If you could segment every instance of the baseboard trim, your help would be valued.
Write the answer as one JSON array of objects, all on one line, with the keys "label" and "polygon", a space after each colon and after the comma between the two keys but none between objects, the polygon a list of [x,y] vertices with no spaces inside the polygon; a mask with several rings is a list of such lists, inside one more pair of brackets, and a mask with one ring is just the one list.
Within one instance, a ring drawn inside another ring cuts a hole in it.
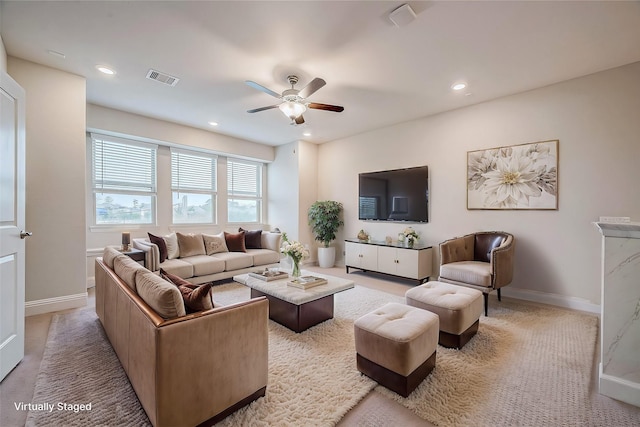
[{"label": "baseboard trim", "polygon": [[604,395],[623,402],[636,406],[640,406],[640,384],[606,374],[603,373],[602,362],[599,365],[599,394]]},{"label": "baseboard trim", "polygon": [[88,293],[84,291],[84,293],[31,301],[27,301],[25,304],[25,316],[31,316],[74,308],[83,307],[87,305]]},{"label": "baseboard trim", "polygon": [[505,287],[501,289],[502,296],[545,304],[582,311],[600,315],[600,305],[591,303],[587,300],[580,298],[561,295],[537,291],[519,289],[511,287]]}]

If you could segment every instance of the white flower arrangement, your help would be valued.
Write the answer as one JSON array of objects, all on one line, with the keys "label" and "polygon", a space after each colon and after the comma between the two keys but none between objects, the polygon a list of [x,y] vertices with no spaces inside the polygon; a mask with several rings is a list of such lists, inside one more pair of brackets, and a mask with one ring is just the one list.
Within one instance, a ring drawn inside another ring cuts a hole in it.
[{"label": "white flower arrangement", "polygon": [[281,253],[285,255],[289,256],[294,259],[295,262],[299,262],[303,259],[309,258],[310,254],[308,249],[303,246],[300,242],[295,241],[291,241],[285,240],[282,245],[281,249]]},{"label": "white flower arrangement", "polygon": [[403,232],[405,238],[411,238],[418,241],[419,237],[416,231],[411,227],[407,227]]}]

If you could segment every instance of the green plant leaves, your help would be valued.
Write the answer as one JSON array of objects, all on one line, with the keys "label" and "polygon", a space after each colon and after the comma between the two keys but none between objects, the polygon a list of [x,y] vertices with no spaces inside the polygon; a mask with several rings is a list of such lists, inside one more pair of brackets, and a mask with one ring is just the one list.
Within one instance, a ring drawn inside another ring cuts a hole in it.
[{"label": "green plant leaves", "polygon": [[311,227],[316,241],[322,242],[325,247],[329,247],[330,243],[336,239],[336,232],[344,223],[341,217],[343,210],[343,205],[335,201],[317,201],[311,205],[308,211],[309,224]]}]

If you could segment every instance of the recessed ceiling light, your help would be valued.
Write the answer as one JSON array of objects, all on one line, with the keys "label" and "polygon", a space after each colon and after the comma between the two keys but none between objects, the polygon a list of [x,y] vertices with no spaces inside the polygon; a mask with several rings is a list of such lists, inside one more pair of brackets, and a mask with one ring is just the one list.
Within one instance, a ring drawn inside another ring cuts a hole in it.
[{"label": "recessed ceiling light", "polygon": [[211,126],[218,126],[218,123],[214,121],[210,121],[207,123]]},{"label": "recessed ceiling light", "polygon": [[463,89],[467,87],[466,83],[460,82],[458,83],[456,83],[451,86],[452,89],[458,91]]},{"label": "recessed ceiling light", "polygon": [[311,136],[311,132],[304,132],[303,135],[309,137],[307,136]]},{"label": "recessed ceiling light", "polygon": [[97,65],[96,68],[101,72],[105,74],[112,75],[116,74],[115,73],[115,71],[105,66],[99,65]]}]

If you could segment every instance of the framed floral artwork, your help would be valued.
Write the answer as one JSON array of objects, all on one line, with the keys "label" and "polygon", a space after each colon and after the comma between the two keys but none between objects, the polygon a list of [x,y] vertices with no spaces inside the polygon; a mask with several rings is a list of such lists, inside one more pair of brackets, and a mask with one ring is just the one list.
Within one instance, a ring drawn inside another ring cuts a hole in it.
[{"label": "framed floral artwork", "polygon": [[504,209],[521,210],[558,210],[558,140],[546,141],[516,145],[467,152],[467,209],[488,209],[500,210]]}]

